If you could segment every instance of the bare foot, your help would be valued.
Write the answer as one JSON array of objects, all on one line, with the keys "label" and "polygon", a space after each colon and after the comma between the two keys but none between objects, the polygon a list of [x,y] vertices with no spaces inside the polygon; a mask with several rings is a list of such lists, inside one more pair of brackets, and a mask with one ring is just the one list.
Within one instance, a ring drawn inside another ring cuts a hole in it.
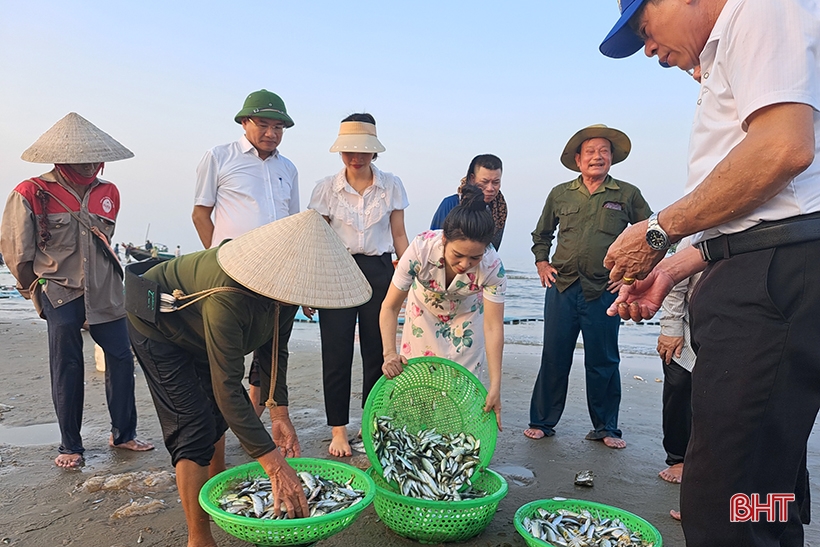
[{"label": "bare foot", "polygon": [[119,444],[115,445],[113,440],[113,436],[110,436],[109,441],[109,446],[113,448],[125,449],[138,452],[154,450],[154,445],[150,443],[143,441],[139,440],[135,438],[124,443]]},{"label": "bare foot", "polygon": [[681,515],[679,511],[671,510],[670,511],[670,516],[674,519],[678,521],[681,521]]},{"label": "bare foot", "polygon": [[84,464],[84,459],[82,454],[73,453],[75,454],[60,454],[55,460],[55,464],[59,467],[66,469],[78,468]]},{"label": "bare foot", "polygon": [[347,433],[346,426],[334,426],[332,429],[332,439],[328,449],[330,455],[338,457],[348,457],[352,456],[352,451],[347,438]]},{"label": "bare foot", "polygon": [[537,440],[545,437],[546,435],[543,430],[536,428],[528,428],[523,431],[525,436],[531,439]]},{"label": "bare foot", "polygon": [[659,476],[664,480],[671,483],[677,484],[681,483],[683,468],[684,463],[680,463],[671,466],[659,472]]},{"label": "bare foot", "polygon": [[608,447],[614,449],[622,449],[626,447],[626,442],[622,439],[615,437],[605,437],[601,439],[604,444]]}]

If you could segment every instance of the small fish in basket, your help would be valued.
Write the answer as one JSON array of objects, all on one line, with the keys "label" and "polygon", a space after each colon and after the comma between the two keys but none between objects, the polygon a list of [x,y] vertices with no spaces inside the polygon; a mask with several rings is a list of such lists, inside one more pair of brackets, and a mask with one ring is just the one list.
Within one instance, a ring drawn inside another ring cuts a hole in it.
[{"label": "small fish in basket", "polygon": [[599,515],[593,515],[589,510],[582,510],[578,512],[562,509],[551,512],[539,507],[537,514],[523,519],[524,528],[534,537],[556,546],[567,547],[652,547],[654,543],[643,540],[640,534],[629,529],[618,519],[603,518]]}]

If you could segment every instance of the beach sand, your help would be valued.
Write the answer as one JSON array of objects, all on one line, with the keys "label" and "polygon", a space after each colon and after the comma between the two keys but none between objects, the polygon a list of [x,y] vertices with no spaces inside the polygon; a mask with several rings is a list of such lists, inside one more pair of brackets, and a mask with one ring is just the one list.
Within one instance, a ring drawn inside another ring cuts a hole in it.
[{"label": "beach sand", "polygon": [[[156,514],[111,520],[114,510],[147,494],[119,490],[87,493],[76,488],[91,477],[138,471],[172,471],[142,372],[137,368],[137,400],[139,415],[139,438],[152,441],[159,448],[147,454],[108,449],[109,421],[104,398],[104,374],[95,370],[93,358],[94,346],[86,332],[86,397],[83,435],[86,448],[86,465],[79,471],[65,471],[54,466],[59,438],[54,425],[23,429],[18,428],[56,422],[49,389],[46,326],[22,301],[20,306],[0,311],[0,360],[1,364],[0,403],[15,407],[0,414],[0,544],[35,546],[81,545],[85,547],[158,546],[185,546],[186,534],[183,511],[175,491],[147,495],[164,500],[167,508]],[[585,401],[581,352],[576,353],[566,411],[554,437],[535,441],[524,438],[531,390],[538,368],[540,347],[508,344],[505,349],[503,385],[503,427],[491,467],[507,475],[510,489],[487,531],[461,545],[478,546],[521,546],[525,544],[512,525],[515,509],[532,500],[557,496],[604,502],[633,512],[652,522],[661,532],[666,546],[684,545],[680,525],[669,517],[669,510],[678,508],[679,487],[662,481],[656,473],[665,466],[661,438],[661,384],[654,380],[662,375],[657,356],[624,354],[621,367],[623,391],[620,422],[628,447],[624,450],[610,450],[601,443],[583,440],[590,427]],[[326,458],[330,431],[324,417],[318,332],[316,325],[296,324],[291,345],[290,387],[291,415],[299,433],[304,456]],[[384,526],[370,506],[350,528],[319,544],[323,546],[406,546],[419,544],[396,535]],[[814,492],[820,472],[817,440],[813,433],[809,448],[809,464]],[[229,467],[250,461],[229,432],[227,458]],[[594,487],[577,487],[572,483],[576,472],[589,469],[595,473]],[[212,526],[221,547],[249,545]],[[637,332],[645,337],[650,326],[634,326],[622,330],[622,346]],[[806,528],[807,545],[820,545],[820,527],[816,524]],[[360,394],[355,394],[353,420],[360,420]],[[356,455],[352,463],[367,466],[365,455]],[[15,432],[27,433],[22,440],[12,438]],[[354,421],[349,429],[354,434],[359,424]],[[354,390],[361,382],[354,374]]]}]

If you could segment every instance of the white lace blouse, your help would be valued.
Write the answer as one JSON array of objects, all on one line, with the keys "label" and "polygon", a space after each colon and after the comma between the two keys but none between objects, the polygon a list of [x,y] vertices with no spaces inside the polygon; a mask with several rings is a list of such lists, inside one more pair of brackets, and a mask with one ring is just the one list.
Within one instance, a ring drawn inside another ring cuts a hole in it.
[{"label": "white lace blouse", "polygon": [[395,210],[404,210],[409,204],[406,193],[400,178],[391,173],[383,172],[371,164],[374,177],[373,183],[361,195],[353,189],[346,179],[344,168],[335,175],[324,178],[317,183],[312,193],[308,207],[329,218],[331,226],[340,237],[351,254],[362,254],[374,256],[395,251],[390,224],[390,215]]}]

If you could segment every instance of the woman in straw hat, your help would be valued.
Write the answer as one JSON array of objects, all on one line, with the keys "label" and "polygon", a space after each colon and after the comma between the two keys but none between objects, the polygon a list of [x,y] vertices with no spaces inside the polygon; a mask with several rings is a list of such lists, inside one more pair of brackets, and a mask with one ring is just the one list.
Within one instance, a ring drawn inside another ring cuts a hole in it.
[{"label": "woman in straw hat", "polygon": [[377,138],[375,120],[371,114],[362,113],[350,115],[342,121],[338,137],[329,151],[340,153],[344,166],[341,171],[318,182],[313,192],[308,207],[321,213],[340,237],[373,288],[373,299],[362,306],[347,310],[319,310],[322,351],[324,393],[327,420],[333,431],[328,453],[339,457],[352,455],[346,428],[348,424],[355,331],[357,322],[363,367],[362,406],[381,373],[382,347],[378,316],[382,300],[386,294],[393,273],[392,254],[402,255],[408,245],[404,222],[404,210],[409,204],[400,178],[380,170],[371,163],[384,148]]},{"label": "woman in straw hat", "polygon": [[109,444],[114,447],[138,451],[151,450],[153,445],[136,439],[137,420],[134,393],[133,358],[130,351],[126,327],[121,266],[109,245],[119,209],[119,192],[113,184],[97,178],[105,163],[134,157],[132,152],[76,113],[70,113],[58,122],[23,153],[22,159],[30,162],[55,164],[50,172],[20,183],[9,196],[0,228],[0,247],[22,295],[32,300],[39,314],[47,321],[52,397],[61,433],[61,443],[55,464],[64,468],[76,468],[82,464],[84,449],[80,433],[82,422],[84,382],[82,326],[87,322],[91,336],[104,350],[106,395],[112,426]]},{"label": "woman in straw hat", "polygon": [[[485,368],[489,373],[489,387],[484,411],[495,410],[499,430],[501,426],[500,409],[501,368],[504,340],[503,316],[506,287],[505,270],[498,254],[491,244],[496,225],[480,189],[468,184],[462,190],[461,202],[447,216],[440,231],[427,231],[416,237],[399,261],[387,295],[382,304],[380,319],[384,351],[383,373],[389,378],[397,376],[409,357],[436,356],[446,358],[462,365],[481,379],[485,380]],[[396,351],[397,318],[406,297],[407,303],[400,352]]]},{"label": "woman in straw hat", "polygon": [[[134,351],[144,371],[171,458],[188,527],[188,545],[214,545],[208,516],[198,504],[198,495],[206,480],[225,469],[224,432],[230,427],[248,454],[259,461],[271,480],[274,513],[279,514],[282,503],[291,517],[307,516],[307,503],[295,471],[288,465],[258,417],[242,383],[245,371],[245,356],[273,338],[278,341],[279,302],[321,308],[339,308],[359,305],[369,299],[372,291],[348,252],[321,216],[310,210],[265,225],[217,247],[165,261],[145,272],[138,283],[152,283],[167,304],[166,313],[144,314],[129,305],[129,330]],[[271,370],[278,379],[278,362],[260,369],[261,388],[270,395],[266,406],[273,407]],[[145,302],[143,285],[137,285],[129,271],[126,286],[129,302]],[[279,353],[275,347],[272,353],[274,360]],[[328,260],[335,268],[324,266]]]}]

